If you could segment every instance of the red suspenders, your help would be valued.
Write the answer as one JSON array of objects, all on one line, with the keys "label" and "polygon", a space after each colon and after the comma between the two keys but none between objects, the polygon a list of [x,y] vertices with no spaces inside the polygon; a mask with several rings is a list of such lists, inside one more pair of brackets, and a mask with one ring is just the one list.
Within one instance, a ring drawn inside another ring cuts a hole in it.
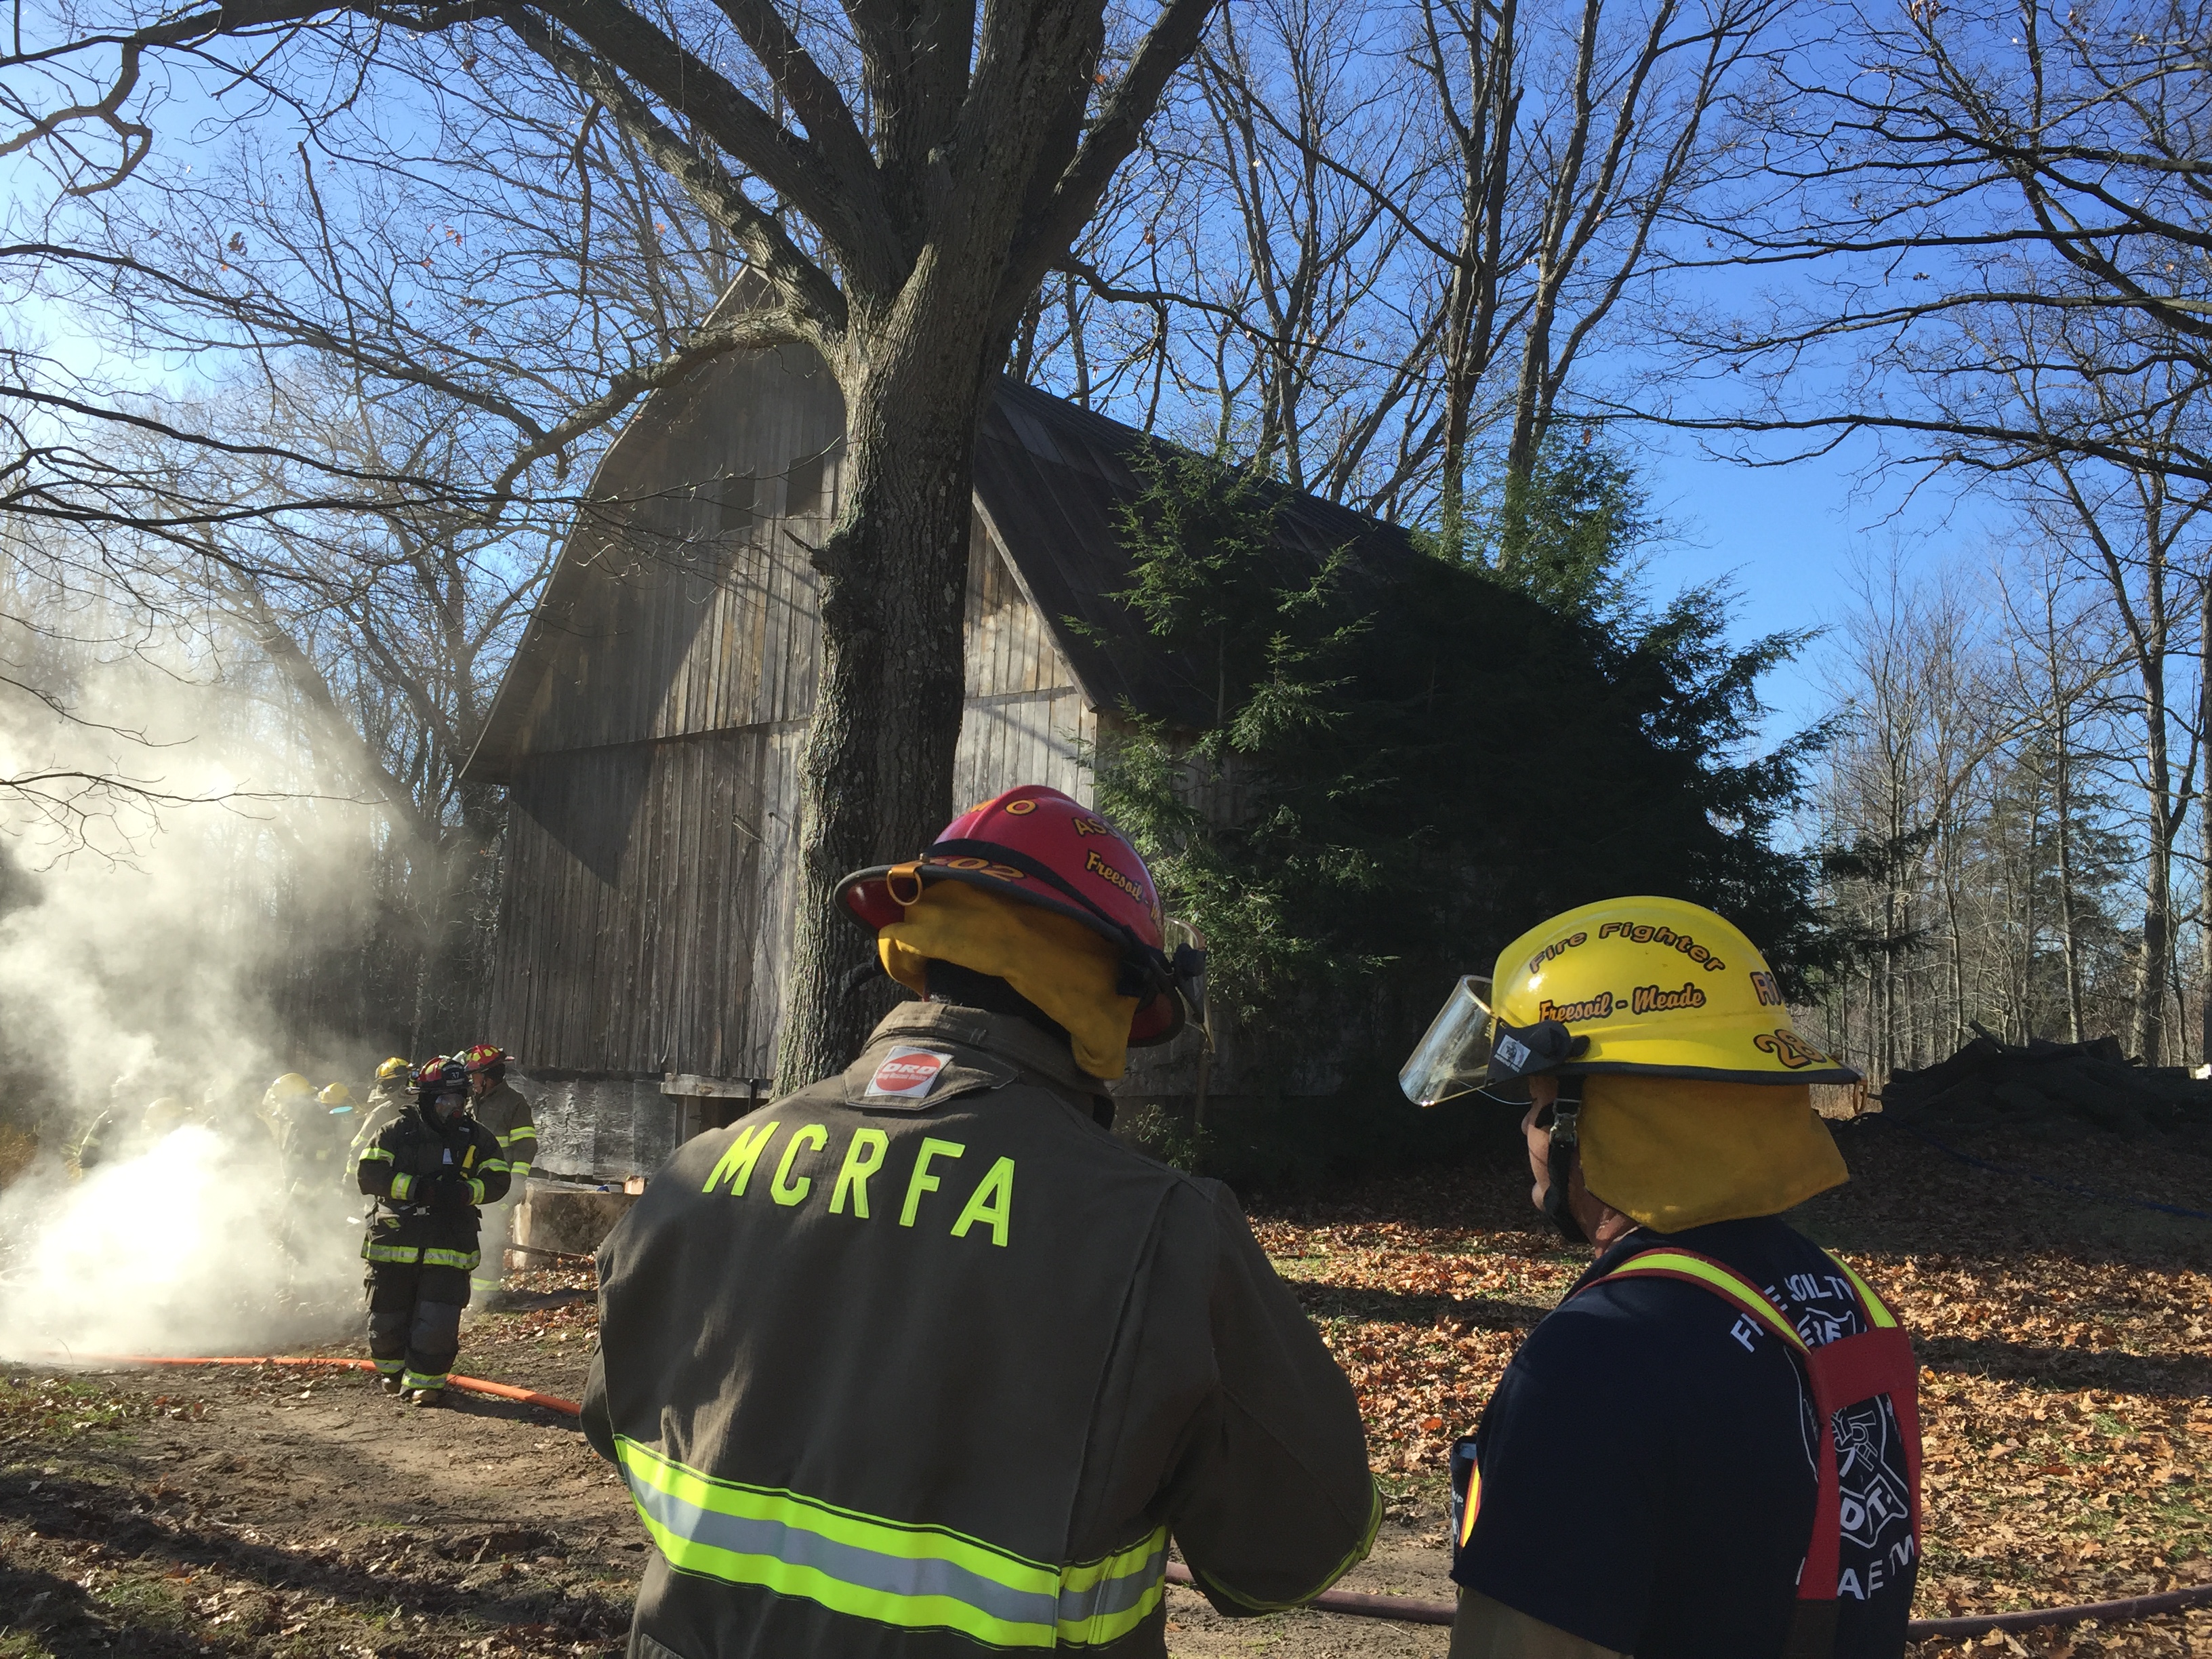
[{"label": "red suspenders", "polygon": [[1808,1379],[1819,1422],[1816,1500],[1812,1529],[1784,1659],[1825,1659],[1832,1650],[1837,1614],[1842,1500],[1832,1422],[1836,1412],[1886,1395],[1890,1397],[1906,1451],[1911,1534],[1917,1553],[1919,1545],[1921,1444],[1917,1394],[1917,1368],[1909,1336],[1863,1279],[1838,1258],[1829,1256],[1850,1283],[1869,1329],[1816,1346],[1808,1344],[1756,1287],[1723,1263],[1691,1252],[1665,1248],[1639,1252],[1592,1284],[1625,1278],[1669,1278],[1696,1285],[1739,1307],[1786,1344]]}]

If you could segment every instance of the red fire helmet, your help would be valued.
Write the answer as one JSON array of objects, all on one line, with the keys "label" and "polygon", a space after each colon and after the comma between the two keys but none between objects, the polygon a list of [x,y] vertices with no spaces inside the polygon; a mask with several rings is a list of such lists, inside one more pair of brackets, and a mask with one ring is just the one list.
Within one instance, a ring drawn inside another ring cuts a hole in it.
[{"label": "red fire helmet", "polygon": [[1164,921],[1152,878],[1134,847],[1103,818],[1054,788],[1028,784],[1012,788],[956,817],[918,860],[858,871],[841,883],[837,895],[853,918],[872,933],[897,921],[929,882],[956,880],[1067,915],[1116,944],[1121,951],[1121,994],[1140,999],[1129,1036],[1133,1045],[1165,1042],[1192,1018],[1202,1018],[1204,951],[1186,944],[1167,951]]},{"label": "red fire helmet", "polygon": [[495,1045],[477,1044],[468,1048],[459,1056],[467,1071],[472,1074],[495,1067],[504,1067],[508,1058],[504,1050]]}]

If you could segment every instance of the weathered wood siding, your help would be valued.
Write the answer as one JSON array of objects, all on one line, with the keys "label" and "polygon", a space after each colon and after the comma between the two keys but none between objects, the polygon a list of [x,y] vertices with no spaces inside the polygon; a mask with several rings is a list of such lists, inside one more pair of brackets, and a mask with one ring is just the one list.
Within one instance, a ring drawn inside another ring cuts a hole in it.
[{"label": "weathered wood siding", "polygon": [[[814,691],[819,622],[807,549],[820,543],[836,511],[842,406],[828,376],[787,351],[759,354],[714,377],[667,422],[625,437],[598,480],[599,505],[578,528],[568,556],[588,568],[589,580],[568,572],[555,654],[527,709],[514,772],[498,959],[491,996],[494,1028],[533,1072],[648,1079],[675,1073],[732,1079],[772,1075],[795,895],[798,761]],[[956,759],[956,807],[1029,781],[1089,798],[1077,750],[1097,726],[1041,617],[979,516],[974,532],[967,607],[968,710]]]},{"label": "weathered wood siding", "polygon": [[1090,776],[1079,762],[1079,746],[1096,741],[1098,726],[1038,611],[1022,590],[1010,562],[979,516],[973,524],[965,618],[967,669],[963,729],[955,759],[954,806],[958,811],[1019,783],[1047,784],[1089,803]]},{"label": "weathered wood siding", "polygon": [[737,359],[660,419],[627,433],[607,460],[565,555],[556,665],[541,679],[519,746],[536,754],[805,720],[811,706],[819,643],[816,580],[806,550],[822,541],[835,508],[843,406],[835,385],[810,354],[791,347]]}]

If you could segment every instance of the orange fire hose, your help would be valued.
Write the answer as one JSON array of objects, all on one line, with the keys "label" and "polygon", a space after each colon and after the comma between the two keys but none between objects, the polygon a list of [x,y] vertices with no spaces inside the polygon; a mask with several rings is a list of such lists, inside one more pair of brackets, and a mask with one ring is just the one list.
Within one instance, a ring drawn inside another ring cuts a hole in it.
[{"label": "orange fire hose", "polygon": [[[78,1357],[84,1362],[105,1364],[183,1366],[221,1364],[294,1367],[321,1367],[374,1371],[373,1361],[354,1358],[270,1356],[247,1357],[174,1357],[100,1355]],[[579,1402],[492,1381],[449,1374],[447,1385],[465,1391],[530,1404],[573,1417],[581,1415]]]},{"label": "orange fire hose", "polygon": [[[2106,1624],[2128,1621],[2212,1603],[2212,1583],[2115,1601],[2008,1613],[1911,1620],[1907,1626],[1908,1638],[1960,1638],[2097,1621]],[[1308,1604],[1322,1612],[1448,1626],[1455,1616],[1453,1603],[1332,1589],[1322,1593]],[[374,1370],[373,1363],[363,1358],[279,1356],[194,1358],[101,1355],[76,1357],[75,1363],[181,1366],[221,1364]],[[483,1379],[449,1375],[448,1385],[465,1391],[519,1401],[580,1418],[580,1402]],[[1165,1568],[1166,1581],[1187,1587],[1194,1583],[1188,1567],[1171,1562]]]}]

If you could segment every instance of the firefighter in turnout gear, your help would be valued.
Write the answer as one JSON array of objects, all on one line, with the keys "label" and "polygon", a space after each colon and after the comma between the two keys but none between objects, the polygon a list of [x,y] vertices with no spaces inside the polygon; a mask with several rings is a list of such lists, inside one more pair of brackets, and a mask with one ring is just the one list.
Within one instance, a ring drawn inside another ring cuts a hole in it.
[{"label": "firefighter in turnout gear", "polygon": [[1554,918],[1507,946],[1491,980],[1464,979],[1400,1077],[1407,1096],[1424,1106],[1474,1091],[1526,1103],[1534,1200],[1569,1237],[1595,1245],[1596,1261],[1516,1353],[1474,1437],[1453,1449],[1455,1578],[1463,1589],[1449,1652],[1456,1659],[1894,1659],[1903,1652],[1920,1550],[1917,1375],[1909,1338],[1876,1293],[1850,1266],[1790,1229],[1779,1212],[1849,1178],[1838,1151],[1810,1103],[1809,1084],[1853,1080],[1857,1073],[1796,1035],[1777,980],[1749,939],[1717,914],[1680,901],[1638,896],[1593,904]]},{"label": "firefighter in turnout gear", "polygon": [[603,1341],[583,1406],[586,1436],[623,1472],[656,1550],[636,1599],[631,1659],[950,1659],[1002,1649],[1070,1648],[1118,1656],[1165,1654],[1163,1577],[1171,1537],[1215,1607],[1238,1616],[1305,1602],[1364,1556],[1381,1513],[1353,1392],[1223,1188],[1158,1164],[1112,1135],[1105,1081],[1121,1075],[1129,1044],[1166,1040],[1200,1008],[1202,953],[1187,945],[1169,955],[1152,883],[1137,851],[1102,818],[1053,789],[1024,786],[965,813],[918,860],[848,877],[840,898],[875,938],[884,969],[922,999],[895,1008],[849,1069],[690,1140],[649,1184],[599,1251]]},{"label": "firefighter in turnout gear", "polygon": [[484,1208],[481,1262],[472,1279],[473,1291],[488,1310],[499,1305],[507,1248],[511,1240],[514,1212],[526,1190],[525,1184],[536,1150],[538,1134],[529,1100],[506,1079],[507,1054],[496,1046],[479,1044],[465,1051],[462,1058],[469,1074],[472,1097],[471,1113],[495,1136],[511,1172],[507,1198]]},{"label": "firefighter in turnout gear", "polygon": [[412,1104],[414,1066],[408,1060],[394,1055],[379,1065],[351,1139],[346,1159],[344,1186],[347,1191],[356,1190],[356,1172],[362,1155],[391,1122]]},{"label": "firefighter in turnout gear", "polygon": [[362,1157],[356,1170],[360,1190],[378,1200],[362,1249],[368,1273],[368,1342],[370,1353],[386,1392],[407,1395],[417,1407],[441,1404],[447,1376],[459,1350],[460,1318],[470,1297],[470,1273],[477,1266],[478,1206],[504,1196],[509,1176],[495,1138],[468,1112],[468,1075],[461,1061],[439,1057],[426,1064],[416,1076],[416,1103],[389,1123]]}]

